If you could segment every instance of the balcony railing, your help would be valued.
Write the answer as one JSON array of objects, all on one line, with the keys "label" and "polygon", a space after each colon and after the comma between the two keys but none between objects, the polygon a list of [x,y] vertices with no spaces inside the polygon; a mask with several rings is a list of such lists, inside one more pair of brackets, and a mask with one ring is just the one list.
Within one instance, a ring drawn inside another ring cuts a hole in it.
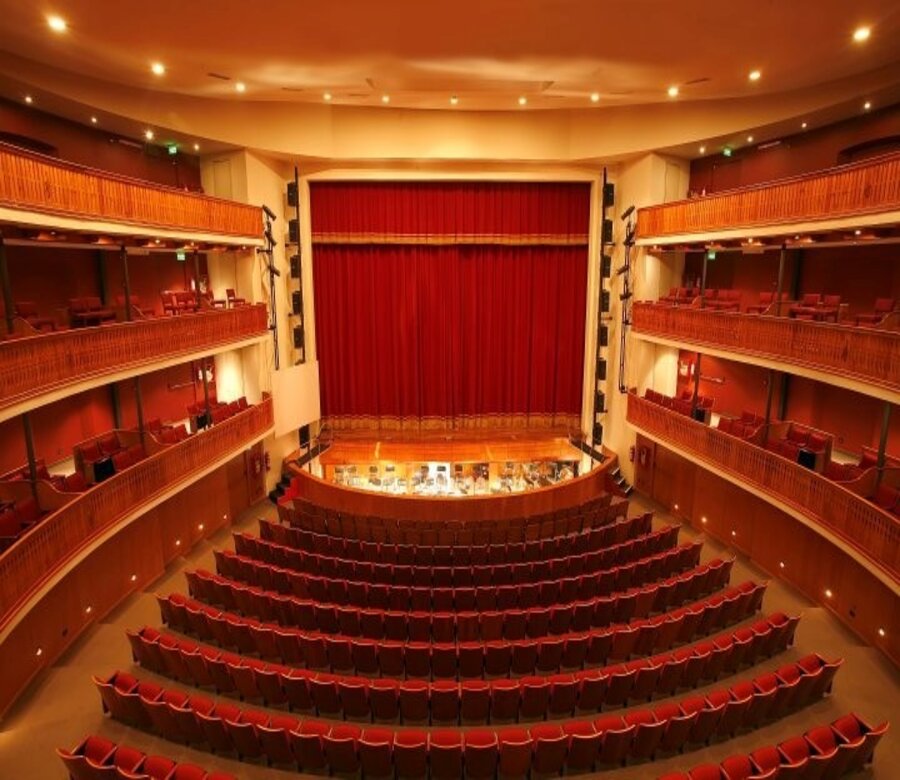
[{"label": "balcony railing", "polygon": [[145,459],[136,465],[98,484],[40,521],[38,525],[0,556],[0,626],[4,625],[21,604],[69,560],[127,515],[148,501],[177,486],[224,457],[236,455],[273,427],[273,410],[271,398],[266,396],[262,402],[212,427]]},{"label": "balcony railing", "polygon": [[866,383],[892,390],[900,390],[900,332],[845,326],[779,317],[754,315],[636,302],[633,307],[632,322],[635,333],[657,336],[694,346],[715,348],[760,358],[766,358],[859,380]]},{"label": "balcony railing", "polygon": [[45,214],[196,233],[238,237],[250,240],[260,239],[262,232],[262,213],[259,207],[209,197],[89,168],[20,149],[16,147],[0,144],[0,205]]},{"label": "balcony railing", "polygon": [[666,444],[687,451],[710,466],[758,489],[832,532],[896,579],[900,573],[900,521],[861,496],[826,478],[787,459],[634,395],[628,395],[627,421]]},{"label": "balcony railing", "polygon": [[726,230],[794,224],[838,219],[900,210],[900,154],[891,154],[800,176],[715,194],[640,209],[638,213],[637,234],[640,240],[687,234],[712,233]]},{"label": "balcony railing", "polygon": [[200,313],[50,333],[0,342],[0,411],[24,400],[83,381],[265,335],[268,329],[266,306],[259,304],[224,310],[211,310]]}]

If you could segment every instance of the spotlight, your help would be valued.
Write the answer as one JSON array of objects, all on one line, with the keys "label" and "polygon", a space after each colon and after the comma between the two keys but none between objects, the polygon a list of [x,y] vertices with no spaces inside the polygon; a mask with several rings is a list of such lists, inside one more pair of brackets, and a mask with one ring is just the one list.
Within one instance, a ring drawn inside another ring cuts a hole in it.
[{"label": "spotlight", "polygon": [[47,23],[51,30],[58,33],[64,33],[67,29],[67,22],[61,17],[57,15],[52,15],[47,17]]},{"label": "spotlight", "polygon": [[859,43],[864,42],[868,40],[871,34],[871,28],[867,26],[861,26],[854,31],[853,36],[853,40]]}]

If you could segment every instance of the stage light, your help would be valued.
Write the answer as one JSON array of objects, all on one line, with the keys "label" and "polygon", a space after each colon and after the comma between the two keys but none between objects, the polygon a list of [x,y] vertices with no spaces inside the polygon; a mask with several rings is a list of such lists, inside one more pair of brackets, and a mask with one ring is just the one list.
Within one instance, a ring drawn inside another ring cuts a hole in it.
[{"label": "stage light", "polygon": [[67,22],[61,17],[57,15],[51,15],[47,17],[47,23],[50,29],[57,33],[62,33],[67,31]]},{"label": "stage light", "polygon": [[753,82],[760,80],[761,76],[761,71],[757,69],[750,72],[748,76],[749,80]]},{"label": "stage light", "polygon": [[867,26],[861,26],[854,31],[853,36],[853,40],[859,43],[864,42],[868,40],[871,34],[871,28]]},{"label": "stage light", "polygon": [[673,85],[668,88],[668,96],[673,99],[679,95],[679,90],[678,86]]},{"label": "stage light", "polygon": [[153,62],[150,67],[153,74],[157,76],[163,76],[166,71],[165,65],[159,62]]}]

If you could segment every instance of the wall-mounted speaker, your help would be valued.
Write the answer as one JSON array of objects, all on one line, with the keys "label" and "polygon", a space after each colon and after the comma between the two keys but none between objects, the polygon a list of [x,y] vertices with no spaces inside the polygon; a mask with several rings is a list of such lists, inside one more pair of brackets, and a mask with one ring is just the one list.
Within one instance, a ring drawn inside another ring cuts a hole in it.
[{"label": "wall-mounted speaker", "polygon": [[302,325],[296,325],[293,330],[293,344],[296,349],[302,349],[304,346],[304,331]]},{"label": "wall-mounted speaker", "polygon": [[298,290],[299,291],[293,291],[291,296],[292,302],[292,313],[296,315],[301,314],[303,309],[302,292]]},{"label": "wall-mounted speaker", "polygon": [[289,243],[293,243],[295,244],[299,243],[299,223],[296,218],[288,221],[289,237]]},{"label": "wall-mounted speaker", "polygon": [[310,440],[310,427],[308,424],[303,426],[299,429],[299,443],[301,448],[305,448],[309,446]]},{"label": "wall-mounted speaker", "polygon": [[607,279],[611,277],[611,266],[612,260],[611,256],[607,255],[603,255],[601,258],[601,278]]},{"label": "wall-mounted speaker", "polygon": [[607,373],[607,360],[598,357],[596,364],[596,379],[599,381],[605,381]]},{"label": "wall-mounted speaker", "polygon": [[613,221],[609,219],[604,219],[602,223],[602,241],[606,244],[611,244],[613,241]]},{"label": "wall-mounted speaker", "polygon": [[294,207],[298,206],[299,200],[298,185],[296,181],[287,183],[287,202],[289,206]]},{"label": "wall-mounted speaker", "polygon": [[601,442],[603,437],[603,427],[601,423],[595,422],[593,426],[592,436],[593,440],[595,446]]},{"label": "wall-mounted speaker", "polygon": [[615,186],[613,182],[608,182],[603,185],[603,196],[602,203],[604,209],[610,207],[614,204],[615,198]]},{"label": "wall-mounted speaker", "polygon": [[595,393],[594,410],[594,414],[596,415],[606,411],[605,402],[605,394],[599,391]]},{"label": "wall-mounted speaker", "polygon": [[601,313],[608,313],[610,310],[610,294],[608,290],[601,290]]},{"label": "wall-mounted speaker", "polygon": [[297,254],[290,257],[290,274],[291,278],[299,279],[301,275],[300,254]]},{"label": "wall-mounted speaker", "polygon": [[600,347],[608,347],[608,326],[601,324],[598,329],[598,343]]}]

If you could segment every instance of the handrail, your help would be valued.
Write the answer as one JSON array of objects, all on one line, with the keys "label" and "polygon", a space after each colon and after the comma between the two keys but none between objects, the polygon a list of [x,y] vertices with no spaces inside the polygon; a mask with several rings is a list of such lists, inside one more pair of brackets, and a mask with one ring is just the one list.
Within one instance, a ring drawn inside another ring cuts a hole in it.
[{"label": "handrail", "polygon": [[695,345],[724,349],[732,352],[776,360],[853,378],[880,387],[900,392],[900,334],[893,331],[822,323],[778,317],[669,306],[635,301],[632,310],[633,332],[658,336]]},{"label": "handrail", "polygon": [[5,625],[21,604],[69,560],[140,505],[172,488],[222,457],[243,447],[272,428],[274,421],[272,401],[267,395],[261,402],[212,427],[158,453],[96,485],[42,520],[0,556],[0,629]]},{"label": "handrail", "polygon": [[794,177],[721,192],[697,198],[666,203],[639,209],[637,221],[637,237],[643,240],[683,234],[701,233],[844,218],[900,209],[900,153],[893,153]]},{"label": "handrail", "polygon": [[84,380],[262,335],[267,332],[267,315],[264,303],[224,310],[208,310],[201,313],[159,318],[55,332],[0,342],[0,410],[23,400]]},{"label": "handrail", "polygon": [[634,395],[628,395],[627,419],[629,423],[664,442],[688,451],[717,470],[726,472],[770,495],[836,535],[886,572],[896,580],[900,575],[900,521],[866,499],[812,471],[776,454]]},{"label": "handrail", "polygon": [[0,205],[42,213],[166,229],[259,239],[262,234],[262,213],[259,207],[211,197],[94,169],[53,158],[6,144],[0,144]]}]

